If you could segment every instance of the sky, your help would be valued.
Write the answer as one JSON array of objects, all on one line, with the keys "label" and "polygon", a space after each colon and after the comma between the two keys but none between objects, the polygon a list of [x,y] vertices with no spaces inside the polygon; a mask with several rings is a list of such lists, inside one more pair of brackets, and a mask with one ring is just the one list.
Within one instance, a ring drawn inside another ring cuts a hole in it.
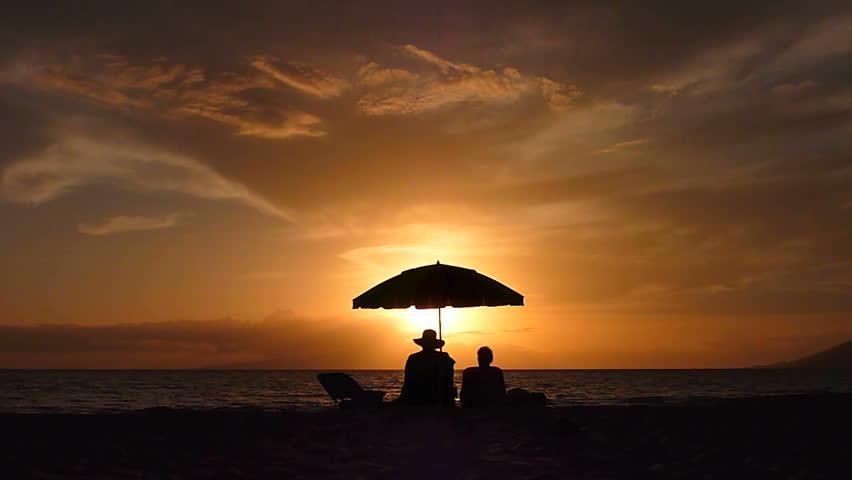
[{"label": "sky", "polygon": [[423,328],[437,328],[435,310],[351,310],[351,298],[407,268],[439,262],[476,269],[525,295],[524,307],[446,309],[443,324],[447,350],[462,367],[475,363],[475,349],[488,344],[503,368],[699,368],[747,366],[796,358],[852,338],[852,5],[847,2],[328,2],[283,2],[23,2],[3,8],[0,33],[0,368],[188,368],[247,364],[289,368],[401,368]]}]

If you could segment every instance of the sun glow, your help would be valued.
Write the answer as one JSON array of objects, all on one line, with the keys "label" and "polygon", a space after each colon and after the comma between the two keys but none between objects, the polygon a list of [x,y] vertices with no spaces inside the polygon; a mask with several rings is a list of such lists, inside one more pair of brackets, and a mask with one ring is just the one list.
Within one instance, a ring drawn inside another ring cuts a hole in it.
[{"label": "sun glow", "polygon": [[[460,308],[446,307],[441,310],[441,318],[442,330],[445,335],[478,328],[479,322],[478,316],[473,308]],[[411,307],[404,310],[403,314],[407,324],[413,330],[421,331],[427,329],[439,330],[437,309],[418,309]]]},{"label": "sun glow", "polygon": [[[418,309],[411,307],[403,311],[404,318],[411,328],[422,329],[430,329],[438,330],[438,313],[436,309]],[[442,320],[444,317],[444,312],[442,312]]]}]

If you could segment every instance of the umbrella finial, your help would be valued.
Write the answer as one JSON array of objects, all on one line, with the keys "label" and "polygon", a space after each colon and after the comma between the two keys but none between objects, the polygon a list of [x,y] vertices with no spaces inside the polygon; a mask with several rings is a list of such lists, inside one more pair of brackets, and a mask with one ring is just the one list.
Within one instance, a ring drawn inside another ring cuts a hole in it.
[{"label": "umbrella finial", "polygon": [[436,264],[440,264],[440,263],[439,259],[436,263]]}]

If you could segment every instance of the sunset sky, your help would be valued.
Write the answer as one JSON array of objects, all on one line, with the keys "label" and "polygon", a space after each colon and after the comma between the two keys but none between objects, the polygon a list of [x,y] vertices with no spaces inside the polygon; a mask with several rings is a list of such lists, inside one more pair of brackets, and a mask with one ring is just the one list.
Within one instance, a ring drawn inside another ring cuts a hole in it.
[{"label": "sunset sky", "polygon": [[443,314],[446,349],[462,367],[474,363],[476,347],[490,345],[503,368],[638,368],[746,366],[795,358],[850,339],[852,329],[852,2],[550,2],[299,2],[216,2],[200,8],[187,2],[109,2],[21,2],[3,8],[0,31],[0,367],[181,368],[265,361],[283,368],[401,368],[423,328],[437,328],[435,311],[351,310],[351,298],[405,269],[438,261],[476,269],[524,294],[526,306],[448,310]]}]

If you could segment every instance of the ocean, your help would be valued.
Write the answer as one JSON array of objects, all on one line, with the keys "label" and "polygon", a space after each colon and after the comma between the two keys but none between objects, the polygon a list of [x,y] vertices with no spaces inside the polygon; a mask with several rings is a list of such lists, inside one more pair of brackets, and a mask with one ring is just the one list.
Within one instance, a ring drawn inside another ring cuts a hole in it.
[{"label": "ocean", "polygon": [[[334,405],[315,378],[322,370],[0,370],[0,413],[94,413],[131,411],[159,407],[203,410],[208,409],[248,407],[266,409],[323,409]],[[553,406],[656,404],[687,400],[775,395],[827,393],[852,393],[852,370],[744,369],[720,370],[505,370],[507,388],[519,387],[545,393]],[[364,388],[387,391],[386,400],[397,398],[402,380],[402,370],[348,371]],[[456,371],[456,384],[460,386],[460,371]]]}]

